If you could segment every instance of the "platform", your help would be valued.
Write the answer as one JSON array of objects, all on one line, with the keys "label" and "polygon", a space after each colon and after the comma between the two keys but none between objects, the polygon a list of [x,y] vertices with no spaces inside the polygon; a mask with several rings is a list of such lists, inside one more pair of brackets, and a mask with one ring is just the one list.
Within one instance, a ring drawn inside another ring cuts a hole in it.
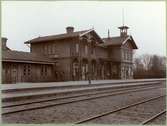
[{"label": "platform", "polygon": [[[3,84],[1,85],[1,89],[2,91],[5,90],[23,89],[34,88],[56,87],[74,86],[79,85],[89,85],[88,82],[89,81],[69,81],[65,82],[48,82],[32,83],[25,83],[9,84]],[[92,79],[91,84],[123,84],[137,82],[142,82],[157,81],[162,81],[166,79],[163,78],[161,79],[138,79],[122,80],[93,80]]]}]

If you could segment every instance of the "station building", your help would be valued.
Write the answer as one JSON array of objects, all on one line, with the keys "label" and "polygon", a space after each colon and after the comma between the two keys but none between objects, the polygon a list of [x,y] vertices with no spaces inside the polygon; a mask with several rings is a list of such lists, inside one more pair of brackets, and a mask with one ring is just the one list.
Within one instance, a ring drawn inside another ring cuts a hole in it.
[{"label": "station building", "polygon": [[47,36],[39,37],[26,41],[25,44],[29,44],[30,48],[30,52],[24,52],[16,51],[9,49],[6,45],[7,38],[2,38],[2,69],[2,77],[3,83],[31,82],[54,81],[61,81],[84,80],[88,80],[88,78],[93,80],[108,79],[133,79],[133,52],[137,47],[133,38],[133,37],[127,34],[128,26],[123,26],[119,27],[120,31],[120,35],[115,37],[108,36],[107,38],[102,38],[98,35],[94,29],[85,30],[81,31],[74,31],[74,27],[66,27],[66,33],[62,34]]}]

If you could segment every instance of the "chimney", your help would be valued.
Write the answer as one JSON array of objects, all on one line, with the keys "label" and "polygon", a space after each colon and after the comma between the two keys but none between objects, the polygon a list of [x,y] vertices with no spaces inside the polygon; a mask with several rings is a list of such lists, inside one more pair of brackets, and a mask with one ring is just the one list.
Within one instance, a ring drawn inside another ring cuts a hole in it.
[{"label": "chimney", "polygon": [[1,39],[2,45],[2,49],[6,49],[7,48],[6,45],[7,42],[7,38],[3,37]]},{"label": "chimney", "polygon": [[66,30],[67,34],[75,32],[74,31],[74,27],[70,26],[69,26],[65,28],[67,29]]}]

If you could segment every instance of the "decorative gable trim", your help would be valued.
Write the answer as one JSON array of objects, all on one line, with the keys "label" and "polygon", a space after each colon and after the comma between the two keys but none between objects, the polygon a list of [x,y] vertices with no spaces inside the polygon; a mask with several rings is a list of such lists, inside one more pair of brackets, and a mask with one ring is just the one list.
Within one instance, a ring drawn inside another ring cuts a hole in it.
[{"label": "decorative gable trim", "polygon": [[138,49],[138,48],[135,43],[132,37],[133,36],[130,36],[124,40],[122,44],[123,45],[127,42],[129,41],[127,40],[131,40],[131,43],[133,47],[133,49]]},{"label": "decorative gable trim", "polygon": [[79,35],[81,37],[86,34],[94,30],[95,29],[91,29]]}]

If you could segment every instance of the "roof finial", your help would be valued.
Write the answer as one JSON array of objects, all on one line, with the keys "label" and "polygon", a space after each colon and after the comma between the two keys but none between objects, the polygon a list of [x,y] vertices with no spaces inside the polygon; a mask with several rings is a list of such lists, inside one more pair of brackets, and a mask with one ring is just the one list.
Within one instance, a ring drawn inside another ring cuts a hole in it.
[{"label": "roof finial", "polygon": [[108,28],[108,38],[110,38],[110,32]]}]

